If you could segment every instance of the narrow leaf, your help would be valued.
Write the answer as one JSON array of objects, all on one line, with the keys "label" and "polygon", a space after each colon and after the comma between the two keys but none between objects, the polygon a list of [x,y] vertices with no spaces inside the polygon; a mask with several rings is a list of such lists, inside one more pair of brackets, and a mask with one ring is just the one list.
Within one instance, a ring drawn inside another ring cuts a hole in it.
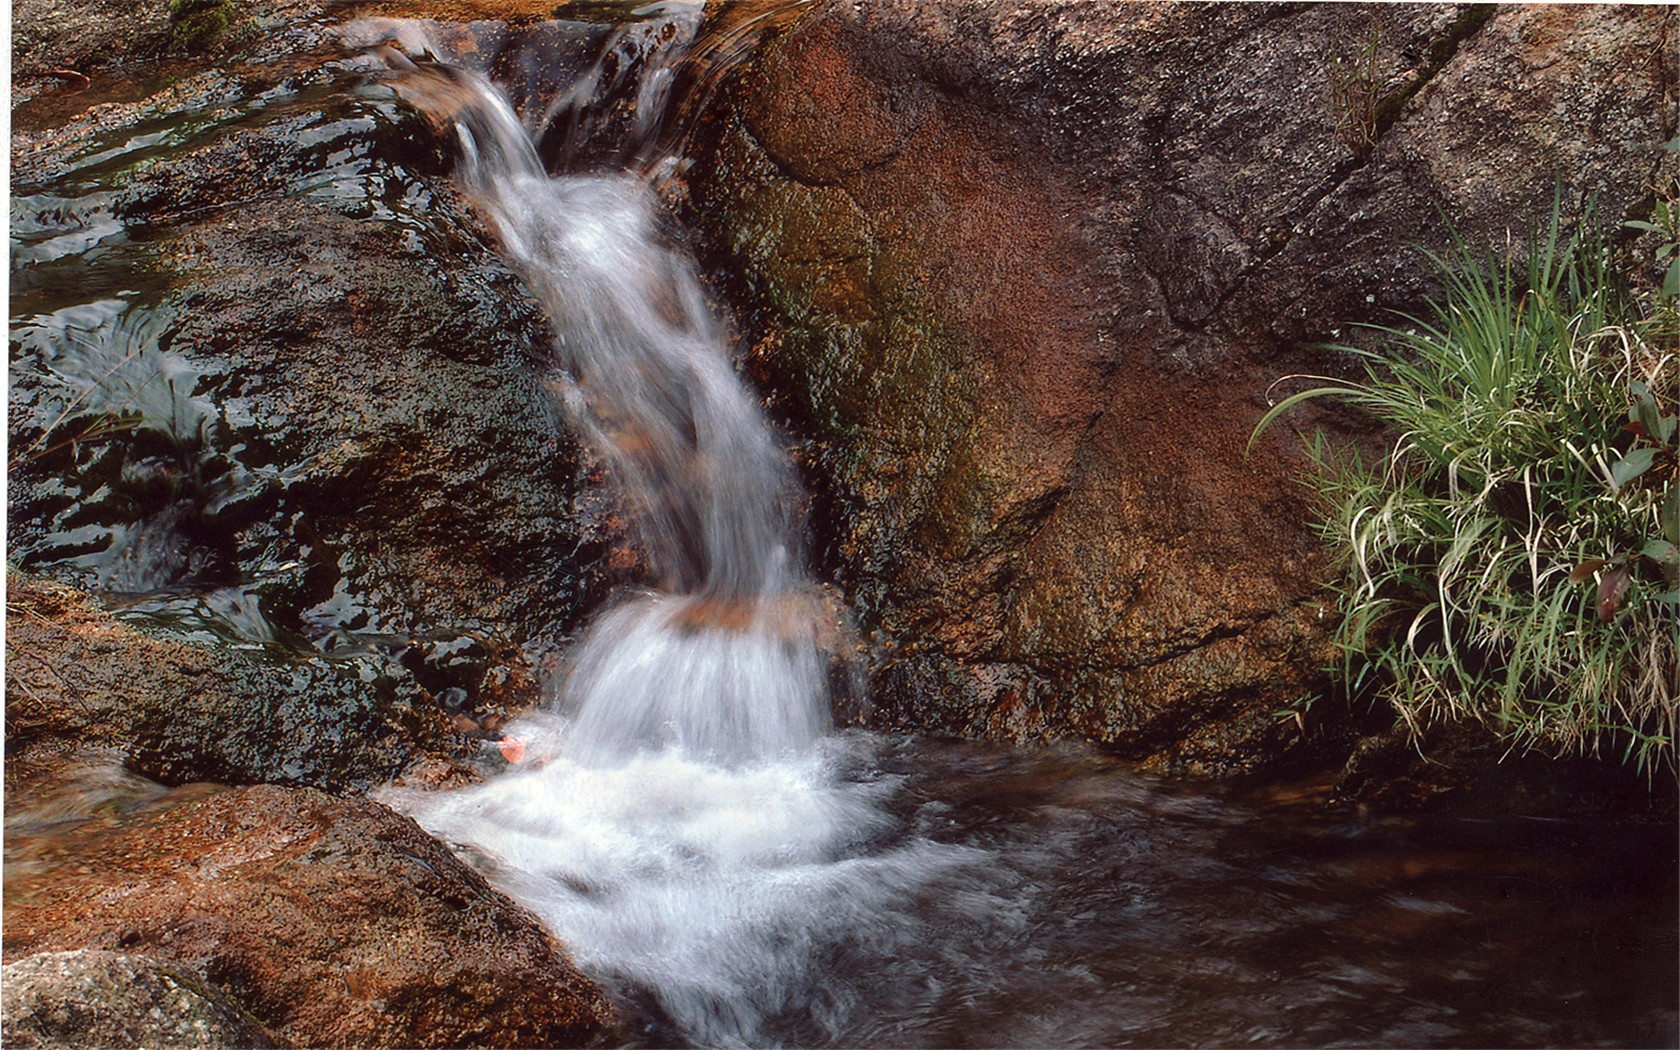
[{"label": "narrow leaf", "polygon": [[[1251,433],[1246,451],[1251,452],[1263,432],[1267,429],[1283,414],[1300,403],[1323,396],[1337,396],[1356,400],[1369,394],[1368,388],[1348,385],[1335,385],[1314,388],[1296,393],[1271,407],[1256,425]],[[1307,376],[1301,378],[1322,379],[1326,377]]]}]

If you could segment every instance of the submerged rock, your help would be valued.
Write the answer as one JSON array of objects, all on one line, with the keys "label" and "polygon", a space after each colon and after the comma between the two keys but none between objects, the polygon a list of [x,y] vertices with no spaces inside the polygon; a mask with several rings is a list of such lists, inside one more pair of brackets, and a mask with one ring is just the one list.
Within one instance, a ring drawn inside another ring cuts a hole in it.
[{"label": "submerged rock", "polygon": [[[341,799],[308,789],[195,785],[160,794],[132,786],[78,802],[78,793],[8,792],[4,958],[21,966],[42,952],[88,949],[116,951],[198,968],[210,984],[236,999],[280,1040],[297,1046],[590,1046],[609,1041],[612,1016],[600,991],[576,970],[539,923],[407,819],[367,799]],[[93,781],[84,771],[74,783]]]},{"label": "submerged rock", "polygon": [[[751,367],[801,433],[831,539],[830,562],[876,633],[870,724],[1020,740],[1085,737],[1169,771],[1230,772],[1312,750],[1317,736],[1278,712],[1325,687],[1324,578],[1298,436],[1281,426],[1246,448],[1277,381],[1293,373],[1353,374],[1353,364],[1314,345],[1422,305],[1434,289],[1421,247],[1443,248],[1451,221],[1468,239],[1520,244],[1559,193],[1567,217],[1596,195],[1602,221],[1618,221],[1644,198],[1674,124],[1675,15],[1669,8],[1440,5],[1158,5],[1055,0],[1014,3],[820,3],[739,77],[691,177],[691,206],[758,321]],[[1298,414],[1342,441],[1370,441],[1362,423],[1326,405]]]},{"label": "submerged rock", "polygon": [[0,967],[0,1037],[13,1048],[87,1047],[118,1048],[270,1048],[276,1045],[268,1032],[229,998],[211,986],[189,966],[108,951],[80,950],[34,954]]}]

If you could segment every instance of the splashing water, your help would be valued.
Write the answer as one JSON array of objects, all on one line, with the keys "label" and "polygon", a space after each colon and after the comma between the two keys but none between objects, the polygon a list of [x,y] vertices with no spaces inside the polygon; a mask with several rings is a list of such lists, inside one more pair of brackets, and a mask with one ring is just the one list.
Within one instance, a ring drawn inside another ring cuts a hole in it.
[{"label": "splashing water", "polygon": [[430,65],[416,68],[404,91],[419,104],[449,112],[460,140],[462,180],[487,217],[504,252],[548,314],[555,332],[550,385],[635,509],[658,589],[619,604],[599,618],[580,647],[563,706],[576,713],[569,751],[598,757],[650,747],[674,747],[728,761],[808,749],[827,728],[824,663],[817,650],[812,583],[802,575],[795,537],[795,485],[755,400],[734,374],[726,341],[687,259],[658,242],[653,192],[645,179],[629,174],[548,176],[527,133],[503,95],[475,72]]}]

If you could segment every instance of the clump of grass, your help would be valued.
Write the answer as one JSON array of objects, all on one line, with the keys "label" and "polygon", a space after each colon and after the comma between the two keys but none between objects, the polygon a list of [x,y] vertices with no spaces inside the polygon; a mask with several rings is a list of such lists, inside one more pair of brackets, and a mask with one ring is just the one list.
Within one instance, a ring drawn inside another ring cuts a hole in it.
[{"label": "clump of grass", "polygon": [[1399,434],[1386,458],[1376,463],[1335,448],[1319,433],[1308,440],[1324,505],[1323,535],[1341,556],[1338,672],[1349,691],[1384,696],[1415,732],[1438,720],[1478,719],[1500,730],[1514,747],[1595,753],[1608,744],[1646,773],[1675,763],[1677,614],[1680,610],[1680,489],[1675,483],[1677,359],[1667,304],[1631,295],[1617,279],[1604,239],[1590,232],[1565,237],[1556,205],[1548,232],[1531,240],[1525,268],[1479,254],[1458,240],[1447,255],[1433,257],[1447,294],[1428,316],[1378,328],[1385,349],[1339,348],[1362,359],[1364,382],[1325,382],[1281,401],[1261,420],[1255,435],[1304,400],[1334,396],[1358,406]]},{"label": "clump of grass", "polygon": [[1380,95],[1381,83],[1378,73],[1381,33],[1374,27],[1357,51],[1351,55],[1333,51],[1327,57],[1328,78],[1338,135],[1360,164],[1366,162],[1375,151],[1379,130]]}]

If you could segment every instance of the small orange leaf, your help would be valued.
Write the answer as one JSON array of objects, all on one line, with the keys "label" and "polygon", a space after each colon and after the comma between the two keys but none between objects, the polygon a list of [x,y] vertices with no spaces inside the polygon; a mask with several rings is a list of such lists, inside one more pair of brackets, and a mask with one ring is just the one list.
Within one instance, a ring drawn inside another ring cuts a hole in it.
[{"label": "small orange leaf", "polygon": [[498,742],[498,747],[504,758],[511,764],[518,764],[523,760],[526,746],[524,739],[509,737],[505,737]]},{"label": "small orange leaf", "polygon": [[1606,560],[1598,559],[1579,564],[1570,574],[1569,579],[1570,583],[1579,583],[1591,579],[1596,572],[1610,563]]}]

